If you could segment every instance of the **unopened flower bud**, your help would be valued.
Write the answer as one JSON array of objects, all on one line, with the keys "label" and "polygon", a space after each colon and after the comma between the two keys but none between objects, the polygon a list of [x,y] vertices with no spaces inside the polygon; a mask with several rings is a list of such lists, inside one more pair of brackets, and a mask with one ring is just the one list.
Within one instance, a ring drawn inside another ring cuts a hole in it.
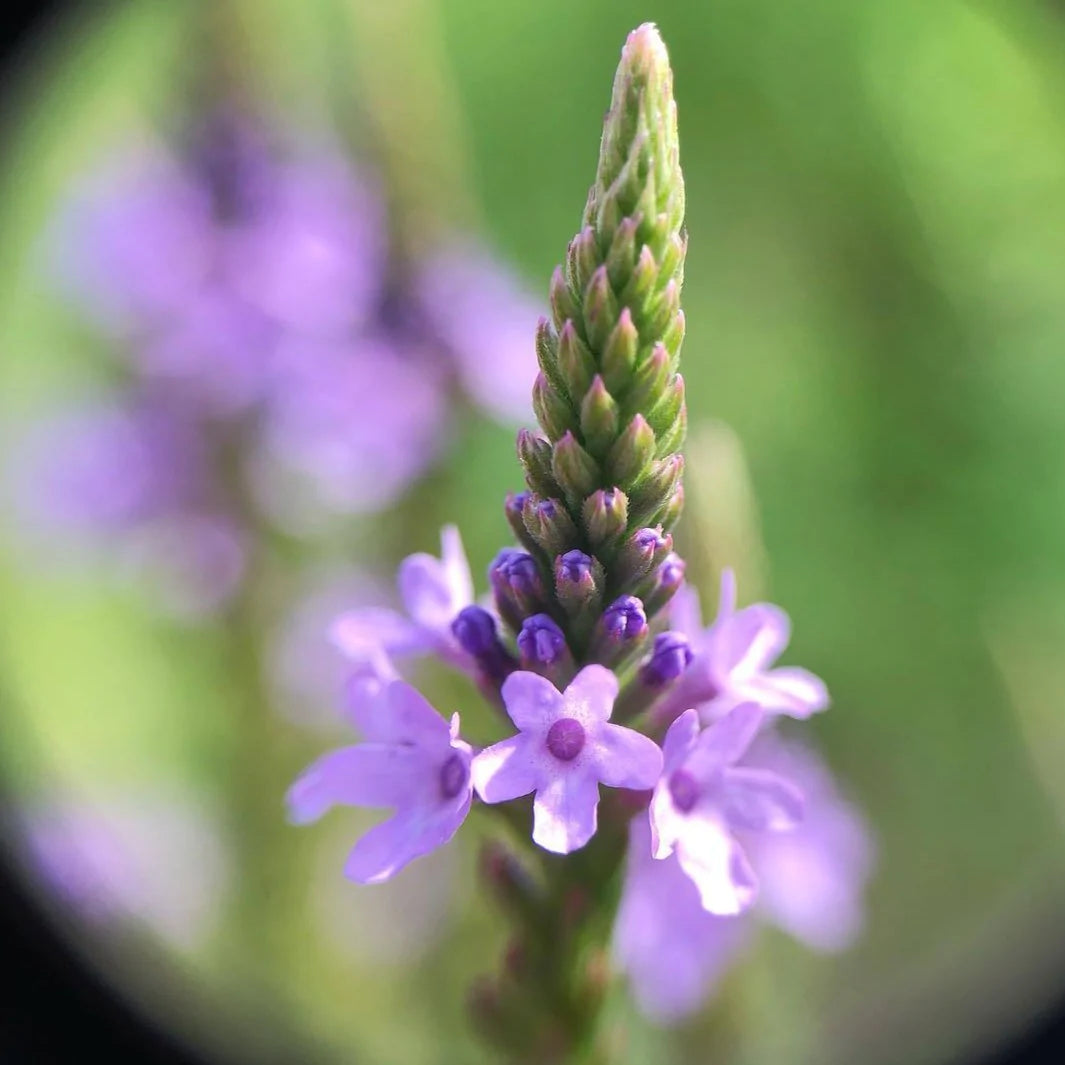
[{"label": "unopened flower bud", "polygon": [[479,668],[486,678],[497,684],[516,668],[517,664],[513,657],[506,649],[499,638],[495,619],[480,606],[466,606],[452,621],[452,631],[461,647],[474,658]]},{"label": "unopened flower bud", "polygon": [[606,548],[611,548],[619,541],[626,531],[628,520],[628,501],[624,492],[617,488],[599,489],[585,500],[582,510],[583,523],[591,544],[597,551]]},{"label": "unopened flower bud", "polygon": [[691,663],[693,655],[688,639],[682,633],[669,631],[655,637],[651,654],[641,666],[639,673],[640,680],[646,687],[657,690],[666,687],[682,675]]}]

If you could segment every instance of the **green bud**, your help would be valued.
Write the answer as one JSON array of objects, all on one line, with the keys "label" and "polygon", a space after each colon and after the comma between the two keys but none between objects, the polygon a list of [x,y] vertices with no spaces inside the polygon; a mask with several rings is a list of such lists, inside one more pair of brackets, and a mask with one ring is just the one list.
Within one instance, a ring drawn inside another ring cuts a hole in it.
[{"label": "green bud", "polygon": [[641,325],[641,333],[654,336],[662,336],[679,312],[680,308],[680,288],[675,280],[670,280],[661,294],[648,309],[644,321]]},{"label": "green bud", "polygon": [[637,485],[654,460],[656,440],[654,432],[642,414],[636,413],[624,431],[616,440],[607,457],[607,468],[612,480],[621,486]]},{"label": "green bud", "polygon": [[620,297],[620,303],[631,308],[636,319],[640,320],[646,317],[654,299],[656,282],[659,275],[659,268],[649,247],[645,243],[641,248],[631,275]]},{"label": "green bud", "polygon": [[684,484],[679,480],[672,494],[653,516],[653,520],[667,529],[674,527],[682,513],[684,504]]},{"label": "green bud", "polygon": [[526,500],[521,515],[525,536],[531,538],[539,550],[551,558],[568,550],[578,539],[578,532],[563,503],[556,499],[543,499],[533,496]]},{"label": "green bud", "polygon": [[606,267],[601,265],[594,273],[584,293],[584,315],[585,333],[590,347],[594,350],[601,350],[606,340],[616,323],[619,310],[617,300],[610,285]]},{"label": "green bud", "polygon": [[555,497],[561,494],[559,486],[552,472],[552,450],[550,442],[526,429],[521,429],[517,437],[517,449],[519,460],[523,467],[527,485],[535,493],[545,498]]},{"label": "green bud", "polygon": [[624,492],[615,487],[610,489],[601,489],[586,498],[582,510],[582,522],[590,543],[596,553],[608,553],[625,533],[628,525],[628,499]]},{"label": "green bud", "polygon": [[549,291],[549,299],[556,329],[561,330],[563,323],[568,319],[576,321],[581,321],[581,309],[566,279],[561,267],[556,267],[551,280]]},{"label": "green bud", "polygon": [[639,341],[639,335],[633,323],[630,310],[626,307],[621,310],[617,323],[604,344],[601,363],[604,382],[611,391],[620,394],[627,386],[631,385]]},{"label": "green bud", "polygon": [[572,291],[583,292],[600,264],[595,232],[592,226],[586,226],[570,242],[567,255],[567,280]]},{"label": "green bud", "polygon": [[578,442],[572,432],[567,431],[554,446],[552,458],[552,472],[554,479],[561,488],[568,503],[576,509],[587,495],[591,494],[598,486],[600,475],[598,464]]},{"label": "green bud", "polygon": [[636,234],[638,224],[636,218],[623,218],[619,223],[610,245],[606,258],[606,266],[611,285],[616,288],[624,284],[634,268],[636,257]]},{"label": "green bud", "polygon": [[677,452],[664,459],[656,460],[638,488],[630,493],[630,523],[639,526],[660,524],[668,531],[673,521],[663,520],[662,513],[672,514],[668,506],[681,481],[684,463],[683,456]]},{"label": "green bud", "polygon": [[535,556],[541,552],[540,547],[530,534],[525,525],[523,518],[524,509],[529,497],[536,500],[536,496],[528,497],[528,493],[508,493],[505,503],[505,514],[509,525],[517,539],[523,547]]},{"label": "green bud", "polygon": [[669,353],[663,345],[657,344],[652,350],[651,354],[638,365],[632,380],[632,388],[625,398],[623,406],[625,413],[629,414],[649,409],[663,392],[669,383],[671,372],[671,361]]},{"label": "green bud", "polygon": [[618,406],[606,388],[601,375],[596,375],[582,401],[580,417],[580,429],[585,446],[593,456],[603,457],[617,436],[619,424]]},{"label": "green bud", "polygon": [[560,331],[558,341],[558,362],[559,370],[564,379],[566,388],[571,396],[581,397],[587,390],[596,374],[595,360],[590,351],[581,339],[572,321],[567,319]]},{"label": "green bud", "polygon": [[[659,441],[660,456],[665,453],[661,451],[663,438],[670,432],[681,418],[685,410],[684,400],[685,396],[684,382],[681,375],[677,374],[666,385],[659,398],[647,415],[648,422],[654,430]],[[669,451],[678,450],[679,445],[668,448]]]},{"label": "green bud", "polygon": [[548,318],[541,317],[537,324],[535,347],[539,367],[541,371],[553,387],[564,395],[568,394],[562,371],[559,364],[559,338],[556,334]]},{"label": "green bud", "polygon": [[662,343],[673,359],[671,365],[675,369],[679,356],[685,333],[685,316],[683,310],[678,310],[676,317],[663,334]]},{"label": "green bud", "polygon": [[549,439],[556,440],[577,425],[577,420],[567,399],[558,391],[552,388],[543,372],[537,374],[533,387],[532,402],[534,412],[540,425]]}]

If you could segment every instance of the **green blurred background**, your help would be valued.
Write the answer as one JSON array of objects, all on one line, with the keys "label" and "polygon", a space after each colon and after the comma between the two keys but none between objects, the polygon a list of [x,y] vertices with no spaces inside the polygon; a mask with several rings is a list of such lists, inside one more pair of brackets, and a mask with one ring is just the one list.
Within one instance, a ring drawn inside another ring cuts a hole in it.
[{"label": "green blurred background", "polygon": [[[844,958],[817,958],[770,932],[700,1020],[682,1032],[661,1033],[629,1019],[628,1061],[938,1064],[1010,1034],[1065,986],[1065,417],[1065,14],[1048,4],[825,0],[541,0],[530,4],[477,0],[245,0],[239,11],[256,92],[293,117],[327,112],[386,154],[398,199],[451,225],[475,225],[542,293],[582,210],[619,45],[637,22],[657,21],[672,55],[688,194],[685,373],[693,423],[719,418],[736,430],[745,450],[769,566],[766,591],[793,615],[793,656],[829,680],[835,708],[812,726],[835,769],[874,825],[880,857],[864,940]],[[92,799],[113,789],[191,788],[231,818],[237,852],[259,849],[235,877],[219,934],[198,951],[173,955],[146,933],[85,934],[86,949],[132,994],[194,1039],[248,1052],[256,1060],[293,1060],[291,1048],[308,1039],[323,1060],[423,1063],[490,1060],[467,1032],[461,1007],[468,979],[495,966],[499,925],[474,898],[472,846],[455,856],[444,935],[406,963],[337,949],[310,896],[324,866],[338,871],[358,819],[337,815],[301,838],[283,822],[281,793],[322,743],[234,694],[232,633],[172,630],[99,581],[23,571],[10,551],[0,561],[3,772],[27,803],[54,788]],[[22,415],[92,383],[100,373],[33,267],[36,246],[64,190],[134,127],[178,110],[196,5],[132,3],[69,19],[29,53],[8,92],[0,210],[0,413]],[[505,538],[500,496],[519,482],[510,433],[471,416],[449,462],[409,506],[384,519],[388,538],[354,525],[347,548],[353,561],[433,547],[432,527],[459,515],[477,574]],[[710,527],[728,504],[692,454],[694,508]],[[401,896],[390,911],[350,901],[350,922],[413,921]]]}]

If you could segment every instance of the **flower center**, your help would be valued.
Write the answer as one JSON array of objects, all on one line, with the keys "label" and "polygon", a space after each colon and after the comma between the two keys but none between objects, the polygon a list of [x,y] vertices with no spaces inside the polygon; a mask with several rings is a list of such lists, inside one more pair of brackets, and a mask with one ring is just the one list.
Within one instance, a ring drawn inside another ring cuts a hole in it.
[{"label": "flower center", "polygon": [[560,718],[551,725],[547,733],[546,742],[549,751],[555,758],[565,762],[571,761],[579,755],[585,744],[586,736],[584,728],[577,720],[570,718]]},{"label": "flower center", "polygon": [[468,779],[468,768],[465,760],[459,753],[453,753],[443,764],[439,772],[439,785],[442,799],[449,800],[457,796],[466,786]]},{"label": "flower center", "polygon": [[698,801],[700,790],[698,783],[691,773],[682,768],[673,772],[669,779],[668,786],[674,806],[682,813],[687,813],[691,811]]}]

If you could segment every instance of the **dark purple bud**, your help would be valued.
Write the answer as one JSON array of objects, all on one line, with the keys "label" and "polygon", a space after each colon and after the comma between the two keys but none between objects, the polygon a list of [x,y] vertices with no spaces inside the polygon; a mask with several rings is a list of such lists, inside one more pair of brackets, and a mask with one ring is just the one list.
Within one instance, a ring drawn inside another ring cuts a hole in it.
[{"label": "dark purple bud", "polygon": [[524,506],[523,518],[525,530],[539,549],[543,551],[550,557],[554,557],[578,539],[577,531],[572,519],[562,504],[554,499],[541,499],[533,496]]},{"label": "dark purple bud", "polygon": [[584,728],[575,718],[560,718],[551,725],[547,732],[546,743],[549,752],[560,761],[568,762],[574,760],[581,752],[585,746],[586,736]]},{"label": "dark purple bud", "polygon": [[469,606],[462,609],[452,622],[452,632],[462,648],[473,657],[484,674],[490,679],[497,681],[506,676],[516,668],[516,663],[499,638],[495,619],[483,607]]},{"label": "dark purple bud", "polygon": [[522,512],[526,501],[532,497],[532,493],[528,491],[520,491],[515,493],[509,493],[506,498],[505,508],[508,518],[515,515],[520,522]]},{"label": "dark purple bud", "polygon": [[507,586],[506,570],[511,559],[515,556],[525,555],[526,553],[516,548],[507,547],[500,550],[489,567],[488,572],[489,581],[494,589]]},{"label": "dark purple bud", "polygon": [[693,654],[687,638],[680,633],[671,631],[659,634],[655,639],[651,654],[641,667],[639,675],[642,682],[649,688],[661,688],[673,682],[685,672],[692,660]]},{"label": "dark purple bud", "polygon": [[519,596],[530,598],[540,598],[544,592],[538,568],[534,559],[528,553],[519,551],[510,556],[505,565],[504,572],[504,579],[514,593]]},{"label": "dark purple bud", "polygon": [[636,596],[623,595],[606,608],[602,616],[602,623],[605,632],[612,640],[618,642],[634,640],[646,634],[648,626],[643,604]]},{"label": "dark purple bud", "polygon": [[517,640],[523,664],[529,666],[550,666],[562,659],[567,652],[566,639],[561,629],[551,617],[545,614],[537,614],[525,620]]},{"label": "dark purple bud", "polygon": [[506,498],[505,505],[505,512],[507,520],[516,538],[526,547],[532,550],[536,548],[535,541],[531,539],[530,535],[523,518],[523,511],[529,501],[534,498],[532,493],[527,490],[515,493],[509,493]]},{"label": "dark purple bud", "polygon": [[572,550],[560,556],[556,561],[555,566],[556,580],[561,584],[576,586],[585,586],[592,582],[593,558],[580,550]]}]

